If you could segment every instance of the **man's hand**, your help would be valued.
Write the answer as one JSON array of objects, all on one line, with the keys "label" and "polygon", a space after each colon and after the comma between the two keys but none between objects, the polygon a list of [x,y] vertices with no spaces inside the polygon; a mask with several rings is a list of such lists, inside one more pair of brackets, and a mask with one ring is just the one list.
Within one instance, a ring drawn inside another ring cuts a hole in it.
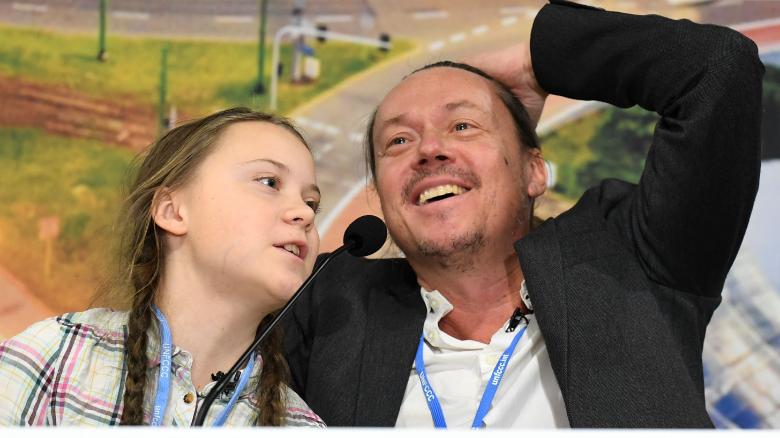
[{"label": "man's hand", "polygon": [[464,60],[464,62],[479,68],[504,84],[517,96],[518,96],[528,112],[534,127],[538,123],[548,93],[543,90],[536,80],[532,66],[530,48],[527,42],[502,49],[470,57]]}]

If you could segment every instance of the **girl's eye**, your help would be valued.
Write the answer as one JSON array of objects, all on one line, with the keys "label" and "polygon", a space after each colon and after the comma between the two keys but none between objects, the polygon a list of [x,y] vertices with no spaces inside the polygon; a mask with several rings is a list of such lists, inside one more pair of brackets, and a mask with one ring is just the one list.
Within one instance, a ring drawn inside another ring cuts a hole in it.
[{"label": "girl's eye", "polygon": [[314,200],[308,200],[310,201],[306,201],[306,204],[313,210],[315,214],[318,214],[319,213],[321,209],[320,208],[319,202]]},{"label": "girl's eye", "polygon": [[458,131],[462,131],[467,129],[471,126],[469,124],[464,122],[460,122],[455,125],[455,130]]},{"label": "girl's eye", "polygon": [[273,189],[278,189],[280,184],[279,178],[275,177],[261,177],[256,180],[261,184],[265,185]]}]

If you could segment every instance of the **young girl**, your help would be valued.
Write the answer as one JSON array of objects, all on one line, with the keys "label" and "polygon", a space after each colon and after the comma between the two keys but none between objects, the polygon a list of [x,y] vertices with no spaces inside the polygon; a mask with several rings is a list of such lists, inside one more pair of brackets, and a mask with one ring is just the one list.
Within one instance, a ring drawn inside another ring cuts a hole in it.
[{"label": "young girl", "polygon": [[[315,182],[313,158],[302,136],[284,119],[240,108],[227,110],[175,128],[150,147],[138,169],[122,214],[122,262],[117,291],[124,292],[131,310],[119,312],[99,307],[38,322],[21,334],[0,344],[0,425],[189,425],[219,371],[227,371],[308,275],[318,252],[319,237],[313,221],[321,197]],[[277,331],[266,340],[238,378],[211,406],[205,425],[262,425],[323,426],[322,422],[285,383],[288,368],[282,355],[281,334]]]}]

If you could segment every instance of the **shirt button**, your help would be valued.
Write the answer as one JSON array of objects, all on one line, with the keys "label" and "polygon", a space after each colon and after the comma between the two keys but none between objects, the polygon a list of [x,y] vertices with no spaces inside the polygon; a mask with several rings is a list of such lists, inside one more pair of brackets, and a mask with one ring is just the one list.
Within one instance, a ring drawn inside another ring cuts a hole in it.
[{"label": "shirt button", "polygon": [[183,400],[186,404],[191,404],[194,400],[194,396],[192,393],[188,393],[184,395]]}]

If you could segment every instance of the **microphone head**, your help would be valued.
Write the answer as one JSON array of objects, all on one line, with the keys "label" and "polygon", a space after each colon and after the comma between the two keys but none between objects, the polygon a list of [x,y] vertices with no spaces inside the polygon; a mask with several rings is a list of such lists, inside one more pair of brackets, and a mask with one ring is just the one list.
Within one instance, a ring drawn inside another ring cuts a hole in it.
[{"label": "microphone head", "polygon": [[358,218],[351,223],[347,228],[344,234],[343,242],[350,254],[357,257],[363,257],[372,254],[380,249],[386,241],[387,235],[387,230],[383,221],[377,217],[372,215],[366,215]]}]

